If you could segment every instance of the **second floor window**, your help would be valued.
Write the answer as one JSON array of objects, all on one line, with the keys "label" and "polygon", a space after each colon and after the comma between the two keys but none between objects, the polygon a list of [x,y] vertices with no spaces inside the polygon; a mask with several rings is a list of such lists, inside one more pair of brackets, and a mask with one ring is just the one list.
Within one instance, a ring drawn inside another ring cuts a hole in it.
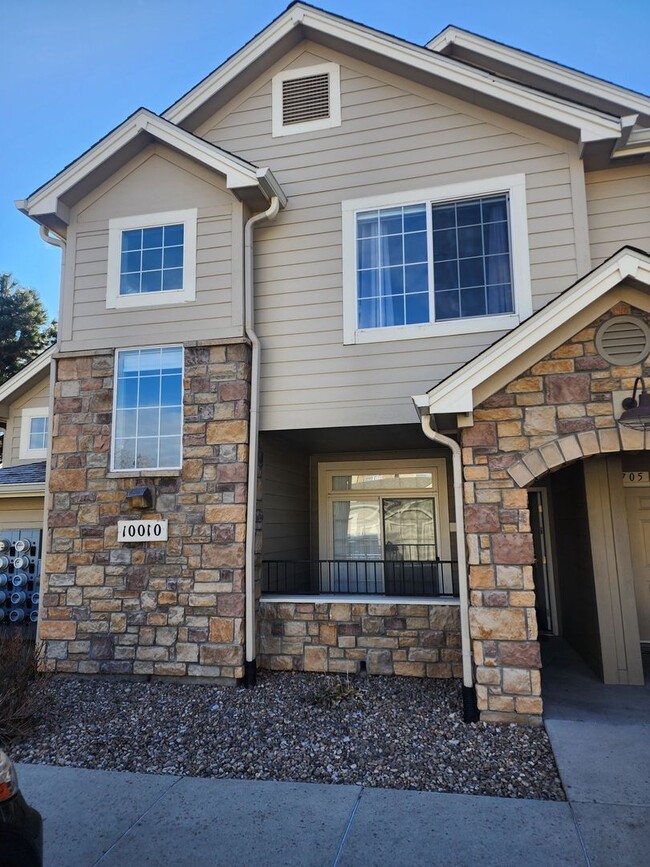
[{"label": "second floor window", "polygon": [[113,470],[179,469],[181,465],[181,451],[183,408],[183,348],[178,346],[149,349],[119,350],[117,354],[113,430]]},{"label": "second floor window", "polygon": [[531,310],[525,187],[523,175],[476,183],[476,195],[467,195],[473,184],[463,183],[447,188],[420,191],[420,199],[393,194],[343,203],[344,263],[344,342],[352,343],[514,328]]},{"label": "second floor window", "polygon": [[439,204],[425,203],[360,212],[356,217],[357,251],[358,327],[367,328],[407,325],[514,312],[513,305],[507,195],[501,195]]},{"label": "second floor window", "polygon": [[195,300],[196,294],[196,254],[197,210],[187,210],[113,219],[109,220],[107,291],[107,307],[121,309],[182,303]]},{"label": "second floor window", "polygon": [[33,460],[42,459],[47,456],[48,436],[49,429],[47,409],[43,407],[30,407],[22,410],[19,447],[19,458],[23,460]]},{"label": "second floor window", "polygon": [[120,283],[119,294],[124,295],[153,292],[178,291],[183,289],[183,259],[184,227],[182,223],[141,229],[126,230],[122,232]]},{"label": "second floor window", "polygon": [[29,447],[30,450],[43,450],[47,448],[48,422],[48,418],[42,416],[30,418]]}]

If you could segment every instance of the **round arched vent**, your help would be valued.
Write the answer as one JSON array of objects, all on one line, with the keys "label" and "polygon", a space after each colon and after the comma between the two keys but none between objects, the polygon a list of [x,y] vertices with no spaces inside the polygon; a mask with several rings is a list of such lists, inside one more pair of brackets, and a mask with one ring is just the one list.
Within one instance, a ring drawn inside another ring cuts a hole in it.
[{"label": "round arched vent", "polygon": [[626,316],[620,316],[610,319],[601,325],[596,334],[595,340],[598,353],[606,360],[612,364],[619,365],[627,365],[636,364],[644,360],[650,353],[650,330],[643,320],[636,317]]}]

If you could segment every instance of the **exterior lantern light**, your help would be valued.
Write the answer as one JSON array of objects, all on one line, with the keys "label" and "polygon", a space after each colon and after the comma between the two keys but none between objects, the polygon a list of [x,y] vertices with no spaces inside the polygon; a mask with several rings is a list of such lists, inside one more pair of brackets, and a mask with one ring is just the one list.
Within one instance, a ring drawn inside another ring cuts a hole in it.
[{"label": "exterior lantern light", "polygon": [[[650,428],[650,395],[647,394],[645,383],[642,377],[636,377],[634,384],[632,397],[626,398],[621,402],[624,410],[619,419],[619,423],[636,430],[643,431]],[[641,389],[637,399],[637,389],[640,383]]]},{"label": "exterior lantern light", "polygon": [[152,507],[153,503],[153,496],[150,488],[146,486],[140,486],[129,491],[126,498],[130,508],[137,509],[148,509]]}]

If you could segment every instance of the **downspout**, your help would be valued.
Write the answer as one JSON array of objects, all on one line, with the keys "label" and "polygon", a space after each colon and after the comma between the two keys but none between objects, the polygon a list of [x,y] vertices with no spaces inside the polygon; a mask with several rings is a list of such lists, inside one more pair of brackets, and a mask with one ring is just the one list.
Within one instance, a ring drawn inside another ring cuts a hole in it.
[{"label": "downspout", "polygon": [[[56,373],[56,360],[53,356],[50,362],[48,402],[48,415],[49,419],[48,440],[44,497],[43,538],[41,549],[42,564],[45,565],[48,552],[47,548],[49,517],[49,484],[51,469],[51,454],[54,425],[54,397]],[[66,248],[66,240],[56,235],[51,234],[47,227],[40,225],[39,232],[41,239],[51,245],[61,249],[61,261],[59,290],[61,295],[63,289]],[[42,611],[45,594],[41,592],[39,596],[38,619],[38,624],[42,623]],[[60,321],[61,298],[59,298],[59,325]],[[57,335],[57,344],[60,339]]]},{"label": "downspout", "polygon": [[469,600],[464,518],[463,480],[461,449],[456,441],[438,432],[433,428],[430,414],[419,407],[422,431],[431,440],[450,449],[452,454],[453,481],[457,540],[461,633],[461,646],[463,673],[463,685],[462,689],[463,701],[464,721],[468,723],[478,721],[479,717],[473,679],[473,675],[469,621]]},{"label": "downspout", "polygon": [[254,329],[253,229],[255,224],[265,219],[273,220],[279,212],[280,203],[277,196],[272,196],[270,206],[266,211],[249,218],[245,225],[244,236],[244,315],[245,333],[251,343],[251,380],[248,469],[245,559],[245,664],[244,683],[246,687],[253,687],[256,681],[255,568],[258,458],[259,448],[259,423],[260,367],[261,348],[259,339]]}]

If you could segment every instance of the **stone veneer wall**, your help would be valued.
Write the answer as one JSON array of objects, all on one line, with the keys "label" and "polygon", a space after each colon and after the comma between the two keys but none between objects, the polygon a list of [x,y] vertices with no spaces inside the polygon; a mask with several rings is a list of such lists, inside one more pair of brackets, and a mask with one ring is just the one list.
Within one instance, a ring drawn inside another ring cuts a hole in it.
[{"label": "stone veneer wall", "polygon": [[369,674],[448,678],[462,676],[459,609],[457,605],[442,605],[342,602],[276,602],[266,599],[260,603],[258,663],[262,668],[335,673],[357,673],[361,662],[365,662]]},{"label": "stone veneer wall", "polygon": [[[182,472],[152,476],[113,474],[109,472],[113,390],[114,352],[58,358],[55,387],[48,537],[39,635],[45,642],[45,665],[51,670],[78,674],[167,675],[234,679],[243,675],[244,559],[249,402],[250,350],[241,340],[213,346],[185,345],[183,463]],[[169,520],[169,542],[118,544],[117,519],[163,518]],[[154,489],[154,510],[129,510],[126,493],[140,483]]]},{"label": "stone veneer wall", "polygon": [[473,426],[462,430],[466,532],[470,587],[470,626],[476,674],[478,702],[482,720],[540,723],[542,710],[539,651],[532,569],[533,547],[529,521],[527,485],[550,471],[591,455],[644,448],[644,434],[616,424],[622,407],[613,405],[613,393],[620,390],[631,393],[635,377],[647,371],[641,364],[617,368],[598,355],[593,338],[599,324],[614,315],[635,315],[650,324],[650,316],[621,303],[562,345],[475,409]]}]

